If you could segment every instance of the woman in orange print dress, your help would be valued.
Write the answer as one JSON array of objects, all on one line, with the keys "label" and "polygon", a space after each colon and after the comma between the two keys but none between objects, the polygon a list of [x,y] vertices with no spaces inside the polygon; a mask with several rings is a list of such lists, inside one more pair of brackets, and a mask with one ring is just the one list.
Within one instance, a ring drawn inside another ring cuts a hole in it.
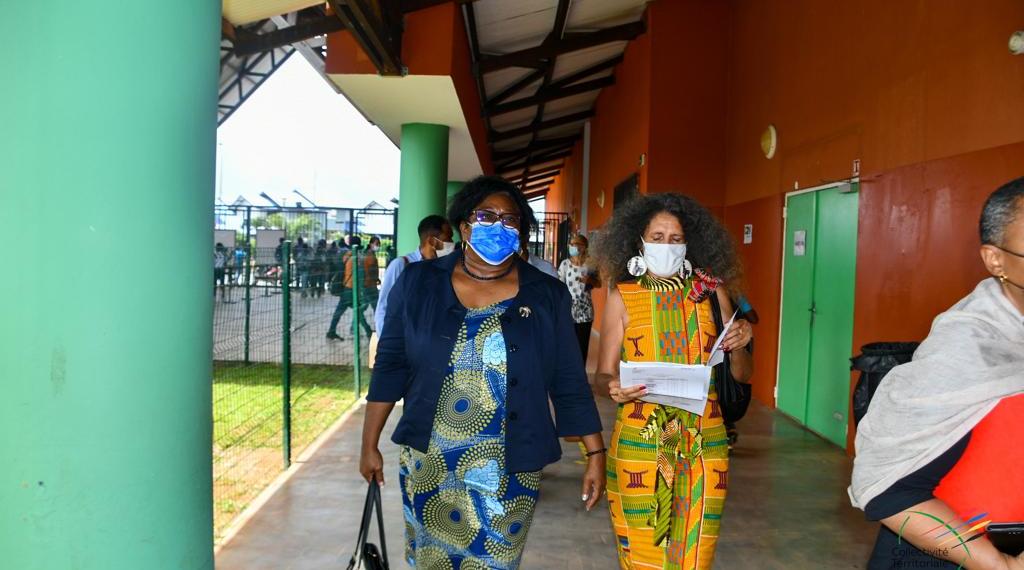
[{"label": "woman in orange print dress", "polygon": [[[641,196],[618,208],[599,238],[597,256],[603,272],[612,283],[602,323],[597,386],[619,404],[608,460],[608,498],[620,566],[624,569],[698,570],[712,567],[728,480],[728,441],[713,377],[706,403],[668,405],[665,398],[647,394],[642,386],[622,388],[619,379],[619,361],[707,364],[714,341],[718,336],[717,322],[728,322],[733,312],[726,285],[738,286],[741,272],[730,236],[708,210],[689,197],[675,194]],[[746,383],[752,372],[752,360],[747,348],[751,338],[751,324],[738,318],[722,342],[734,379]]]}]

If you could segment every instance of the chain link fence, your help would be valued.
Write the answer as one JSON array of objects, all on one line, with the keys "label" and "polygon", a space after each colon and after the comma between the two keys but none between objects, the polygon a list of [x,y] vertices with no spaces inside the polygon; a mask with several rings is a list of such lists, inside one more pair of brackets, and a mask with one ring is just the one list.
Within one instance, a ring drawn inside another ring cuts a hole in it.
[{"label": "chain link fence", "polygon": [[[288,240],[273,248],[236,248],[235,252],[215,249],[213,385],[213,457],[215,533],[218,538],[235,517],[296,457],[330,427],[364,392],[369,380],[366,350],[375,307],[376,275],[366,276],[366,270],[387,261],[372,254],[340,248],[296,247]],[[346,264],[355,283],[368,283],[356,291],[344,287]],[[327,337],[340,300],[335,337]]]}]

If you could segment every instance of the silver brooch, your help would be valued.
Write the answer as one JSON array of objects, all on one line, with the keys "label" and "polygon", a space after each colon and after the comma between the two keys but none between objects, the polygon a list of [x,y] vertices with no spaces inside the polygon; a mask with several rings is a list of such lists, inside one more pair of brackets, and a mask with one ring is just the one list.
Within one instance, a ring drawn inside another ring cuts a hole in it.
[{"label": "silver brooch", "polygon": [[525,306],[519,308],[519,313],[521,317],[526,318],[530,317],[530,316],[532,312],[530,308]]}]

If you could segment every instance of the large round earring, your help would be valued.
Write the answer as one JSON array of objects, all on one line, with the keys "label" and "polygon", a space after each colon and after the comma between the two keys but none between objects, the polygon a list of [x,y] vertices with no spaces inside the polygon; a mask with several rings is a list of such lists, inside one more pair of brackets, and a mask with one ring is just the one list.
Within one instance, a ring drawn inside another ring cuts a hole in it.
[{"label": "large round earring", "polygon": [[683,279],[687,279],[691,277],[693,273],[693,268],[692,264],[689,259],[684,259],[683,266],[680,271],[680,275]]},{"label": "large round earring", "polygon": [[627,263],[627,269],[630,275],[635,277],[639,277],[647,273],[648,269],[646,263],[640,254],[629,259]]}]

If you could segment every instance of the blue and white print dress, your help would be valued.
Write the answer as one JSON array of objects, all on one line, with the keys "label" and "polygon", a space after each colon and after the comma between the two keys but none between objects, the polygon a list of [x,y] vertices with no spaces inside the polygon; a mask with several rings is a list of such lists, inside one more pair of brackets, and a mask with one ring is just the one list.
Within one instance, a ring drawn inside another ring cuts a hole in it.
[{"label": "blue and white print dress", "polygon": [[406,531],[406,556],[410,565],[421,570],[514,570],[518,568],[539,493],[540,472],[507,474],[505,468],[506,347],[499,320],[511,302],[506,302],[468,311],[457,338],[442,387],[428,449],[425,454],[403,445],[400,458],[400,480],[402,488]]}]

